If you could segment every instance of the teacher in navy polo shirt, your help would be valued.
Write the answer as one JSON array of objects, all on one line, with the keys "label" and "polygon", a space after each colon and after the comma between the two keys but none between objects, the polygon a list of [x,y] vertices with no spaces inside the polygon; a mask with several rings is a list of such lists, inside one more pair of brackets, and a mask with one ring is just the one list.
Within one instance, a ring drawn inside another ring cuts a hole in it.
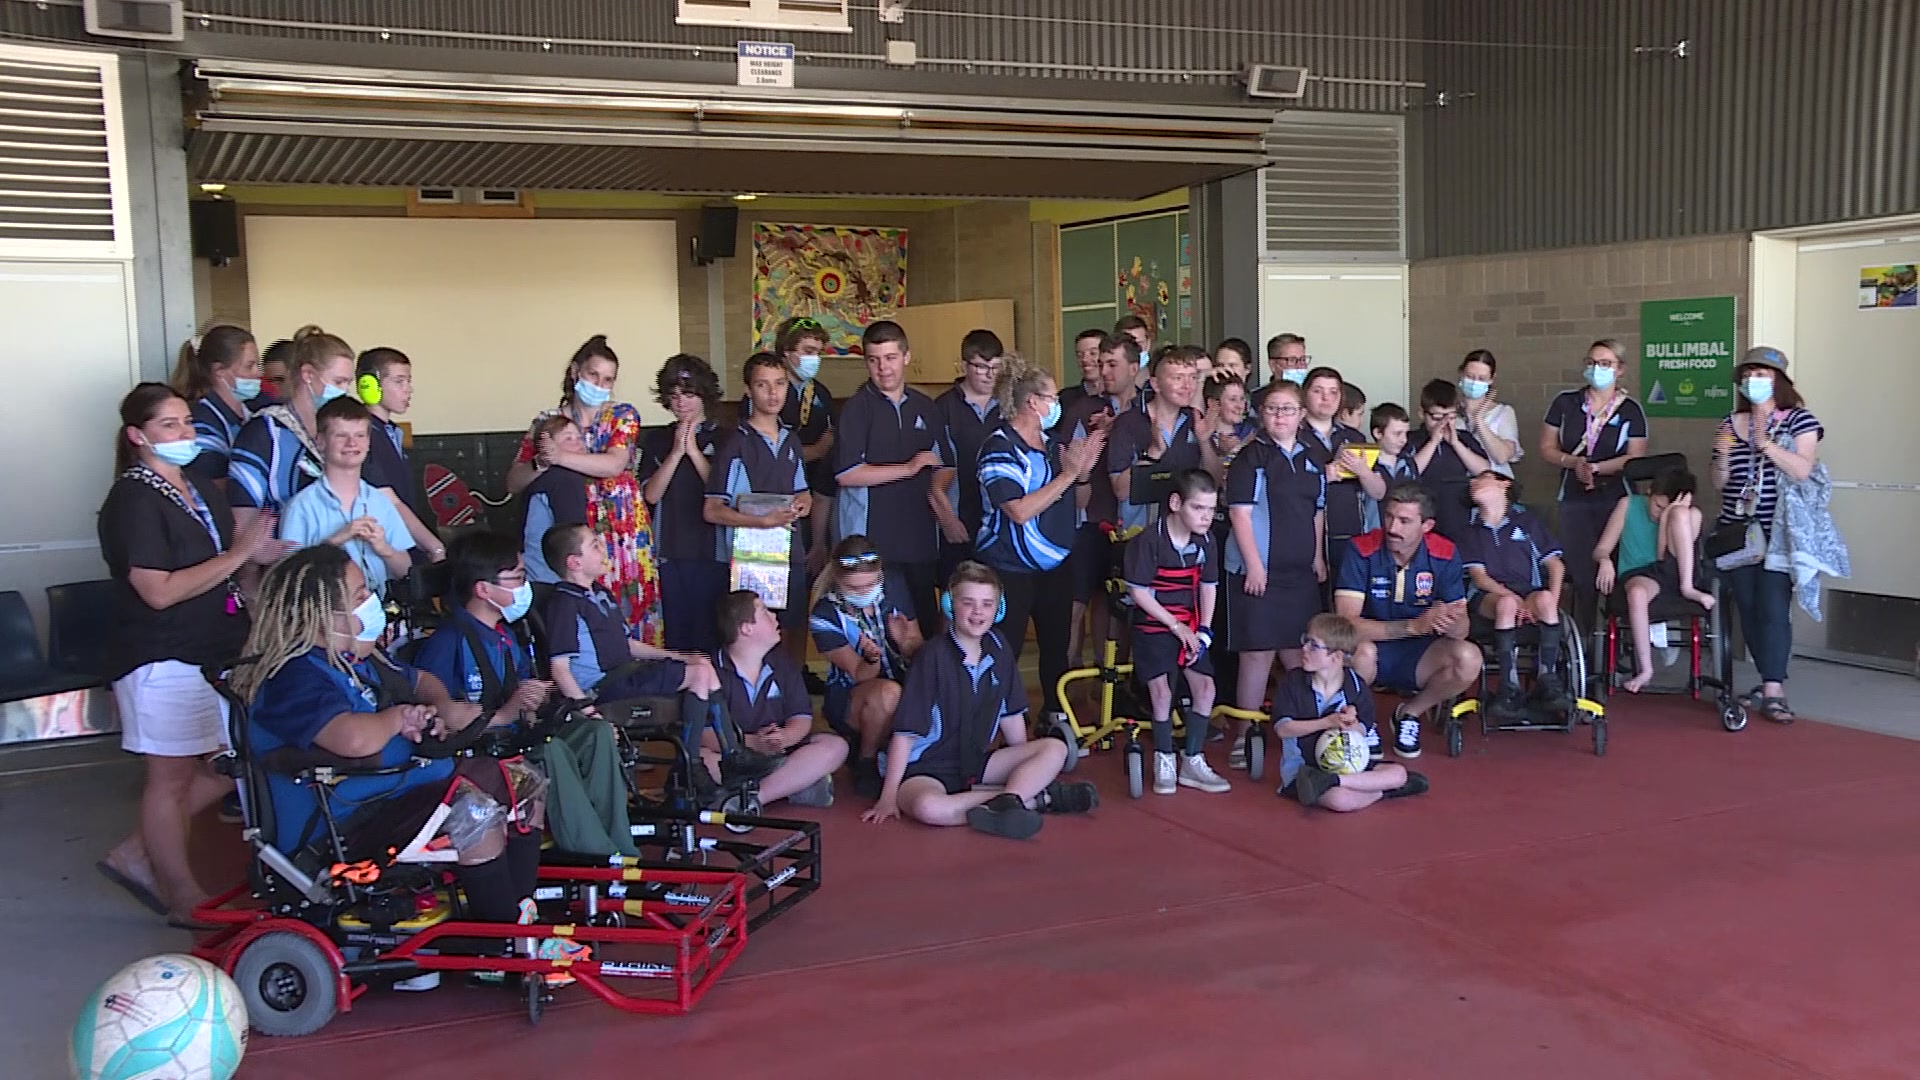
[{"label": "teacher in navy polo shirt", "polygon": [[841,491],[835,505],[838,536],[865,535],[885,561],[903,575],[925,637],[937,635],[941,622],[936,599],[939,538],[931,496],[933,471],[941,465],[935,447],[940,431],[939,415],[930,397],[906,385],[906,370],[910,362],[909,342],[902,327],[886,319],[868,326],[861,341],[869,380],[842,405],[835,453],[836,478]]}]

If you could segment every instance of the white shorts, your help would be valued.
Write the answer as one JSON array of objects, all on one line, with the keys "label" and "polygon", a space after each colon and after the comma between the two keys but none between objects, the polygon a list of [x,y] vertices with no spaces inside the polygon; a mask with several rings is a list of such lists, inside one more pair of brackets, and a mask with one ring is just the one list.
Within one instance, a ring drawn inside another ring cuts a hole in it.
[{"label": "white shorts", "polygon": [[227,747],[227,706],[197,667],[175,659],[140,666],[112,684],[121,725],[123,750],[163,757],[199,757],[217,752]]}]

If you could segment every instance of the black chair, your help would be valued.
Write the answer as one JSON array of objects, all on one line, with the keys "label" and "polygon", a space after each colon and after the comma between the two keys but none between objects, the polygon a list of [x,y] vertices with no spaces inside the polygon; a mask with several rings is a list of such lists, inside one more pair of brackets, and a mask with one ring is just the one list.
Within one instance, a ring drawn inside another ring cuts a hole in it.
[{"label": "black chair", "polygon": [[42,652],[37,633],[23,594],[17,591],[0,592],[0,701],[18,701],[83,688],[90,684],[52,669]]},{"label": "black chair", "polygon": [[111,646],[116,608],[115,585],[111,580],[95,580],[46,587],[50,624],[48,652],[51,666],[63,675],[85,680],[88,686],[105,686],[113,672]]}]

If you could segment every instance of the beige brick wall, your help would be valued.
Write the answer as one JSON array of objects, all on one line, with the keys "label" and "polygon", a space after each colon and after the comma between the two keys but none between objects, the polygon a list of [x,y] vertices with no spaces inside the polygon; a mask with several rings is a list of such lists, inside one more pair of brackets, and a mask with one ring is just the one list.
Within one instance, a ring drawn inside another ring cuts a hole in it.
[{"label": "beige brick wall", "polygon": [[[1622,342],[1629,362],[1623,385],[1639,396],[1639,302],[1647,300],[1729,295],[1737,296],[1737,349],[1747,343],[1748,244],[1744,235],[1721,236],[1506,255],[1429,260],[1413,264],[1410,283],[1411,384],[1415,394],[1430,378],[1453,378],[1462,355],[1478,347],[1490,350],[1498,357],[1497,393],[1518,412],[1527,455],[1518,472],[1524,488],[1539,493],[1531,501],[1544,502],[1557,476],[1543,465],[1535,448],[1545,407],[1555,393],[1578,384],[1585,351],[1593,340],[1609,336]],[[1704,481],[1714,421],[1651,418],[1651,452],[1683,451]]]}]

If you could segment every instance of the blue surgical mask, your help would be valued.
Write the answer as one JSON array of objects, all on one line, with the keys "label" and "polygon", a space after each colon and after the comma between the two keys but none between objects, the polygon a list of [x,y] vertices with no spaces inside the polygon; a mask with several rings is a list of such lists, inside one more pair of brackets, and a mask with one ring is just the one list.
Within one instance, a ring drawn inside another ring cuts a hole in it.
[{"label": "blue surgical mask", "polygon": [[1584,370],[1584,377],[1591,388],[1598,390],[1605,390],[1613,387],[1616,377],[1616,370],[1610,366],[1596,365],[1588,365]]},{"label": "blue surgical mask", "polygon": [[338,398],[346,396],[346,391],[330,383],[322,386],[317,396],[312,396],[313,404],[316,410],[329,402]]},{"label": "blue surgical mask", "polygon": [[1308,371],[1306,368],[1288,368],[1280,370],[1281,379],[1296,385],[1304,385]]},{"label": "blue surgical mask", "polygon": [[503,617],[509,622],[517,622],[525,616],[530,609],[533,598],[532,583],[524,582],[511,590],[513,599],[506,607],[500,609]]},{"label": "blue surgical mask", "polygon": [[1743,379],[1740,384],[1742,394],[1750,403],[1757,404],[1770,400],[1774,393],[1774,380],[1766,376],[1750,376]]},{"label": "blue surgical mask", "polygon": [[1063,410],[1060,402],[1056,399],[1050,403],[1048,410],[1041,420],[1042,430],[1051,430],[1057,425],[1062,416]]},{"label": "blue surgical mask", "polygon": [[859,593],[842,590],[840,594],[843,600],[849,605],[856,608],[868,608],[876,606],[881,600],[883,592],[883,587],[877,584],[871,588]]},{"label": "blue surgical mask", "polygon": [[236,378],[234,385],[235,396],[244,401],[251,401],[259,395],[263,382],[257,378]]},{"label": "blue surgical mask", "polygon": [[386,613],[378,595],[370,593],[368,597],[353,610],[352,614],[359,620],[360,628],[355,636],[358,641],[371,643],[377,641],[384,632],[387,625]]},{"label": "blue surgical mask", "polygon": [[573,388],[575,400],[588,407],[596,409],[604,405],[610,400],[612,391],[582,379],[576,381]]},{"label": "blue surgical mask", "polygon": [[803,354],[796,357],[795,372],[803,381],[811,381],[817,377],[821,363],[821,357],[816,354]]},{"label": "blue surgical mask", "polygon": [[148,444],[156,456],[167,463],[177,467],[185,466],[197,457],[201,449],[195,439],[180,440]]},{"label": "blue surgical mask", "polygon": [[1491,383],[1487,381],[1465,378],[1461,378],[1458,383],[1458,387],[1463,395],[1471,400],[1479,400],[1485,396],[1491,387]]}]

